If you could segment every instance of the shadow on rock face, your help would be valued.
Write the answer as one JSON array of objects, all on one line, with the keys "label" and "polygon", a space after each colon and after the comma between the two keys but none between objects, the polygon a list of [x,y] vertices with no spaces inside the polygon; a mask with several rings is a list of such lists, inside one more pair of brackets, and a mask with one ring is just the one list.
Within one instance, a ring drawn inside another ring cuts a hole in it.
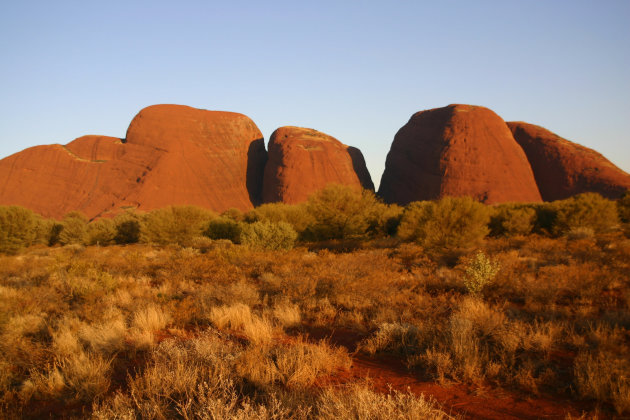
[{"label": "shadow on rock face", "polygon": [[250,201],[255,206],[262,204],[262,193],[264,169],[268,158],[264,143],[264,139],[260,138],[250,143],[248,151],[248,155],[246,181],[246,187],[248,191]]},{"label": "shadow on rock face", "polygon": [[362,187],[369,190],[374,191],[374,185],[368,170],[363,156],[360,150],[355,147],[349,146],[347,150],[352,162],[353,168],[358,177]]}]

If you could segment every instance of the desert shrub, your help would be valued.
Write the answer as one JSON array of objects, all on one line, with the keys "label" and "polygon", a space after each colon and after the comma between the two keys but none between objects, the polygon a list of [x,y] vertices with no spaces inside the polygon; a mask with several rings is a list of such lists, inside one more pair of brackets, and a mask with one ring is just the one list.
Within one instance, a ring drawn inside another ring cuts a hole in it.
[{"label": "desert shrub", "polygon": [[564,234],[575,228],[591,228],[597,233],[603,232],[611,229],[617,226],[619,222],[617,208],[614,202],[604,198],[600,195],[596,193],[583,193],[565,200],[554,202],[554,204],[557,209],[557,216],[554,225],[554,233],[559,234]]},{"label": "desert shrub", "polygon": [[88,220],[86,216],[79,212],[74,211],[67,214],[63,219],[61,223],[63,227],[59,235],[59,243],[64,245],[71,244],[86,244],[88,240]]},{"label": "desert shrub", "polygon": [[192,249],[198,250],[202,253],[205,253],[209,251],[218,245],[211,239],[206,236],[197,236],[192,239],[189,245]]},{"label": "desert shrub", "polygon": [[620,220],[624,223],[630,223],[630,189],[624,195],[624,196],[617,201],[617,207]]},{"label": "desert shrub", "polygon": [[242,223],[226,217],[222,216],[221,217],[211,220],[208,224],[203,233],[206,236],[212,239],[218,240],[219,239],[226,239],[231,241],[234,243],[239,243],[242,230]]},{"label": "desert shrub", "polygon": [[138,242],[140,238],[141,228],[140,222],[136,220],[126,220],[116,224],[116,234],[114,239],[116,243],[121,244],[125,244],[134,243]]},{"label": "desert shrub", "polygon": [[490,284],[500,269],[500,265],[498,263],[491,260],[480,250],[471,261],[467,265],[465,269],[465,276],[464,285],[470,294],[475,295],[481,293],[484,288]]},{"label": "desert shrub", "polygon": [[274,223],[266,221],[261,221],[244,225],[240,238],[240,243],[254,249],[278,250],[283,249],[289,249],[293,248],[298,235],[291,225],[285,222]]},{"label": "desert shrub", "polygon": [[306,208],[308,213],[313,217],[314,221],[306,229],[303,235],[308,240],[348,239],[367,236],[370,227],[374,225],[378,215],[379,205],[374,193],[368,190],[359,190],[346,186],[332,184],[315,193],[309,197]]},{"label": "desert shrub", "polygon": [[44,218],[39,215],[35,215],[36,223],[35,229],[36,237],[33,243],[40,244],[49,245],[50,243],[53,230],[54,226],[58,225],[59,223],[53,219],[48,219]]},{"label": "desert shrub", "polygon": [[429,217],[431,213],[430,207],[434,206],[434,202],[424,201],[418,201],[416,202],[412,202],[405,206],[397,231],[397,235],[404,240],[412,241],[416,240],[417,241],[424,235],[423,230],[424,226],[430,221]]},{"label": "desert shrub", "polygon": [[114,221],[116,233],[115,234],[114,241],[118,244],[130,244],[139,242],[141,238],[142,226],[142,218],[139,214],[129,211],[120,214],[115,217]]},{"label": "desert shrub", "polygon": [[60,235],[64,228],[63,224],[55,221],[52,221],[49,228],[48,237],[48,245],[51,246],[60,243]]},{"label": "desert shrub", "polygon": [[441,249],[468,248],[473,247],[483,240],[489,231],[487,226],[490,216],[490,210],[484,205],[468,197],[445,197],[436,202],[413,202],[406,207],[397,233],[402,239],[415,241],[426,248]]},{"label": "desert shrub", "polygon": [[239,222],[243,221],[245,217],[244,213],[240,210],[235,208],[231,208],[229,209],[224,211],[220,216],[226,218]]},{"label": "desert shrub", "polygon": [[36,214],[29,210],[18,206],[0,206],[0,252],[5,253],[14,253],[25,247],[29,246],[35,242],[38,235],[38,219]]},{"label": "desert shrub", "polygon": [[401,220],[404,208],[395,204],[388,205],[380,202],[377,202],[368,217],[369,224],[368,233],[372,236],[395,236]]},{"label": "desert shrub", "polygon": [[529,234],[534,227],[536,216],[536,212],[532,207],[509,204],[504,204],[496,207],[489,224],[492,236],[507,235],[505,236],[525,235]]},{"label": "desert shrub", "polygon": [[247,213],[245,220],[251,223],[257,221],[284,222],[288,223],[299,233],[303,232],[308,226],[314,222],[313,217],[307,212],[306,203],[295,204],[275,203],[268,203],[260,206]]},{"label": "desert shrub", "polygon": [[88,224],[87,231],[87,245],[108,245],[113,243],[116,232],[116,227],[113,220],[109,219],[99,219]]},{"label": "desert shrub", "polygon": [[557,216],[557,207],[552,203],[538,203],[534,204],[530,204],[527,206],[535,211],[535,216],[533,232],[540,234],[548,235],[552,234]]},{"label": "desert shrub", "polygon": [[391,236],[395,236],[397,234],[398,228],[401,222],[403,213],[405,208],[395,204],[389,204],[386,212],[385,221],[385,227],[387,235]]},{"label": "desert shrub", "polygon": [[142,238],[147,242],[161,244],[172,244],[187,245],[195,237],[199,236],[209,221],[215,217],[214,213],[208,210],[193,206],[171,206],[152,211],[145,216],[142,233]]}]

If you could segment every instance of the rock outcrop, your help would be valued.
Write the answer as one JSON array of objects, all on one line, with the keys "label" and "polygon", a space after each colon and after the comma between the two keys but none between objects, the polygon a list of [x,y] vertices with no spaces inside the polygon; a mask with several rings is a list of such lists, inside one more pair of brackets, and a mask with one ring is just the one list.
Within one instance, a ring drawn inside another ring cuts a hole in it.
[{"label": "rock outcrop", "polygon": [[97,136],[83,136],[65,146],[55,145],[34,147],[0,160],[0,205],[20,205],[31,209],[45,216],[58,218],[73,210],[81,211],[91,218],[117,212],[128,207],[149,210],[170,205],[197,205],[221,212],[232,207],[247,211],[260,202],[262,179],[266,156],[262,134],[250,119],[242,114],[203,110],[177,105],[157,105],[143,109],[132,121],[125,139]]},{"label": "rock outcrop", "polygon": [[347,146],[330,136],[312,129],[296,127],[280,127],[271,136],[268,147],[268,161],[264,172],[263,193],[263,201],[267,203],[272,202],[282,202],[292,204],[306,201],[309,195],[323,188],[328,184],[333,183],[365,188],[373,191],[374,187],[362,155],[359,149]]},{"label": "rock outcrop", "polygon": [[379,195],[388,203],[406,204],[412,201],[434,199],[446,196],[469,196],[488,204],[513,201],[526,202],[539,202],[541,198],[531,169],[524,152],[514,139],[505,122],[492,111],[484,107],[465,105],[450,105],[446,107],[417,112],[396,134],[388,156],[379,191]]},{"label": "rock outcrop", "polygon": [[163,152],[158,160],[150,165],[150,169],[139,182],[142,186],[133,197],[140,209],[146,210],[163,207],[168,205],[189,204],[205,207],[221,212],[229,208],[247,210],[260,203],[262,175],[267,157],[262,134],[252,120],[244,115],[230,112],[210,111],[175,105],[157,105],[143,109],[132,121],[127,131],[127,144],[156,148]]},{"label": "rock outcrop", "polygon": [[598,152],[567,140],[541,127],[523,122],[507,122],[515,139],[524,151],[530,163],[540,192],[543,200],[550,201],[567,198],[576,194],[587,192],[596,192],[607,198],[619,198],[626,190],[630,189],[630,175],[618,168]]},{"label": "rock outcrop", "polygon": [[[33,147],[0,160],[0,205],[21,205],[47,217],[59,218],[73,210],[81,211],[91,218],[112,215],[129,208],[147,211],[171,205],[195,205],[221,212],[230,208],[246,211],[261,203],[282,202],[293,204],[305,201],[309,195],[331,183],[374,189],[360,149],[347,146],[330,136],[315,130],[296,127],[281,127],[272,134],[267,154],[262,134],[251,119],[239,113],[203,110],[179,105],[154,105],[141,110],[132,120],[125,139],[91,135],[78,138],[64,146],[59,144]],[[490,109],[469,105],[451,105],[416,113],[396,134],[386,161],[379,194],[388,203],[406,204],[412,201],[434,199],[446,196],[470,196],[484,203],[553,201],[584,192],[596,192],[610,198],[617,198],[630,188],[630,175],[618,168],[597,152],[564,139],[543,128],[521,122],[506,123]]]}]

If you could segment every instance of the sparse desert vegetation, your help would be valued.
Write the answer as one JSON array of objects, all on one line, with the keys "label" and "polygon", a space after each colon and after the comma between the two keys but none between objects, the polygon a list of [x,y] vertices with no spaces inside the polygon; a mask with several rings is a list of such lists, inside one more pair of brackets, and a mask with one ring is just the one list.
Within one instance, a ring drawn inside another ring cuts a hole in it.
[{"label": "sparse desert vegetation", "polygon": [[[508,399],[512,415],[558,418],[620,418],[630,413],[630,247],[627,198],[614,202],[590,194],[552,203],[485,206],[467,199],[449,199],[400,207],[383,205],[369,193],[331,187],[302,205],[268,204],[245,214],[232,210],[220,215],[194,208],[168,208],[146,214],[130,213],[90,222],[76,213],[54,222],[17,207],[0,207],[0,390],[0,418],[17,418],[191,418],[421,418],[488,417]],[[448,397],[458,392],[460,405]]]}]

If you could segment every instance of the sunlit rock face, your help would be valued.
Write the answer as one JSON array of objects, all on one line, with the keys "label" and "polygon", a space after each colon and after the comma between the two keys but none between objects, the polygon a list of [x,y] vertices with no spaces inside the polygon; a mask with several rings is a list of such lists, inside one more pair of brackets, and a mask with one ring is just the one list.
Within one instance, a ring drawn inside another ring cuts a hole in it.
[{"label": "sunlit rock face", "polygon": [[272,134],[268,147],[268,160],[264,175],[263,196],[263,202],[281,202],[293,204],[306,201],[308,196],[332,183],[351,186],[358,188],[375,189],[372,182],[363,157],[359,149],[347,146],[331,136],[312,129],[296,127],[281,127]]},{"label": "sunlit rock face", "polygon": [[596,192],[607,198],[620,198],[630,187],[630,175],[617,167],[598,152],[562,138],[548,130],[538,126],[522,122],[507,122],[509,127],[518,143],[524,151],[530,163],[542,197],[546,202],[565,198],[584,192]]},{"label": "sunlit rock face", "polygon": [[34,147],[0,160],[0,205],[21,205],[48,217],[61,217],[72,209],[81,211],[91,218],[114,214],[126,208],[149,210],[170,205],[195,205],[219,211],[234,208],[248,210],[260,202],[266,153],[262,135],[251,119],[239,113],[202,110],[180,105],[154,105],[141,110],[131,122],[125,139],[97,136],[83,136],[64,146],[54,145]]},{"label": "sunlit rock face", "polygon": [[445,107],[418,112],[397,132],[387,157],[386,164],[378,194],[388,203],[406,204],[413,201],[435,199],[446,196],[469,196],[488,204],[514,201],[525,202],[537,202],[542,200],[531,168],[523,150],[515,141],[509,128],[499,116],[487,108],[468,105],[450,105]]}]

